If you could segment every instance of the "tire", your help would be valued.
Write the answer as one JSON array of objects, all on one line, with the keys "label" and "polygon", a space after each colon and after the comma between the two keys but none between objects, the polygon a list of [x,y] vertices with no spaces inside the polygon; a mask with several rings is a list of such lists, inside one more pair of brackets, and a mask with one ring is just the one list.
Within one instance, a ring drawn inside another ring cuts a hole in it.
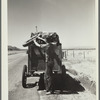
[{"label": "tire", "polygon": [[27,78],[26,74],[27,70],[27,67],[28,66],[24,65],[22,75],[22,85],[25,89],[26,88],[26,84]]}]

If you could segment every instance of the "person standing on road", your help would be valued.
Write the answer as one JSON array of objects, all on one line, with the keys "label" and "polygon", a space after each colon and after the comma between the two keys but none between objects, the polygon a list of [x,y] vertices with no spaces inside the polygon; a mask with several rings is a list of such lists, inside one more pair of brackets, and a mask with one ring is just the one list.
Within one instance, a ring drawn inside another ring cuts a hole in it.
[{"label": "person standing on road", "polygon": [[58,34],[57,36],[55,32],[54,34],[50,36],[47,38],[45,39],[47,40],[45,40],[40,37],[37,37],[46,43],[44,44],[40,44],[35,40],[37,39],[33,39],[34,42],[36,46],[41,48],[44,49],[45,59],[45,66],[44,81],[46,90],[46,94],[49,94],[54,92],[54,88],[53,77],[53,70],[54,64],[54,60],[55,58],[57,62],[60,67],[61,67],[61,61],[57,54],[55,52],[54,47],[59,45],[60,43],[59,44],[59,39]]},{"label": "person standing on road", "polygon": [[[61,61],[58,56],[55,52],[54,48],[54,44],[50,43],[49,42],[49,46],[45,53],[46,61],[45,60],[46,64],[46,67],[44,77],[44,81],[46,90],[46,94],[49,94],[54,92],[54,88],[53,77],[53,72],[52,74],[54,65],[54,59],[56,59],[56,60],[60,67],[61,65]],[[55,45],[56,45],[56,44],[55,43]]]}]

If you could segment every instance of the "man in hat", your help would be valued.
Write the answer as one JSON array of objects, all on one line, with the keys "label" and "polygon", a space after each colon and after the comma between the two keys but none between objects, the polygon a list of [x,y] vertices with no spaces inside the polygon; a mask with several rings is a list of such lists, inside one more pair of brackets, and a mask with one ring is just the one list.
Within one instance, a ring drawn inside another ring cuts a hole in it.
[{"label": "man in hat", "polygon": [[46,52],[46,67],[44,76],[44,80],[46,89],[46,94],[49,94],[54,92],[54,88],[53,77],[53,70],[54,64],[54,60],[55,58],[59,66],[61,66],[61,61],[58,56],[55,52],[54,48],[54,44],[55,46],[56,44],[49,43],[49,46]]},{"label": "man in hat", "polygon": [[54,64],[54,60],[55,58],[59,66],[61,66],[61,61],[58,56],[55,52],[55,51],[54,47],[59,45],[60,44],[59,41],[59,36],[58,38],[55,32],[54,34],[53,34],[46,38],[46,41],[44,40],[46,43],[47,44],[41,44],[37,43],[36,39],[33,40],[36,46],[40,47],[40,48],[44,49],[45,53],[44,52],[45,56],[45,66],[44,81],[46,90],[46,94],[49,94],[54,92],[53,76],[53,70]]}]

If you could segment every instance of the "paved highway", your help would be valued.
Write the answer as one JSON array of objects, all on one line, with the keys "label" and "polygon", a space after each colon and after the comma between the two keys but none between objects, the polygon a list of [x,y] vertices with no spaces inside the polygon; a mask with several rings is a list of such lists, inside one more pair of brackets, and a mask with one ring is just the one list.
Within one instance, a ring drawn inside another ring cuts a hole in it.
[{"label": "paved highway", "polygon": [[[26,89],[22,87],[22,73],[23,67],[26,63],[27,66],[28,57],[27,59],[27,54],[23,53],[18,53],[20,54],[9,55],[8,58],[8,83],[9,97],[8,95],[9,99],[10,100],[96,100],[96,96],[90,93],[90,92],[86,90],[81,92],[75,93],[69,93],[63,94],[59,94],[59,92],[56,92],[56,94],[48,95],[45,94],[45,91],[37,91],[38,87],[39,86],[36,86],[32,88],[26,88]],[[34,82],[38,80],[38,78],[36,78],[32,79],[34,78],[30,79],[33,81],[31,82]]]}]

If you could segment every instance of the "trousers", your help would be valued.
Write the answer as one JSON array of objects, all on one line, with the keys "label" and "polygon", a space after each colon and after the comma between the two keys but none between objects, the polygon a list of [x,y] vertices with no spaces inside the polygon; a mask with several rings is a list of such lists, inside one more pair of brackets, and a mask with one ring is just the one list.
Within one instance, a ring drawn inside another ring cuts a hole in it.
[{"label": "trousers", "polygon": [[53,75],[52,71],[54,66],[54,61],[52,59],[50,62],[49,60],[46,64],[45,72],[44,75],[44,79],[45,87],[47,92],[51,90],[53,90]]}]

